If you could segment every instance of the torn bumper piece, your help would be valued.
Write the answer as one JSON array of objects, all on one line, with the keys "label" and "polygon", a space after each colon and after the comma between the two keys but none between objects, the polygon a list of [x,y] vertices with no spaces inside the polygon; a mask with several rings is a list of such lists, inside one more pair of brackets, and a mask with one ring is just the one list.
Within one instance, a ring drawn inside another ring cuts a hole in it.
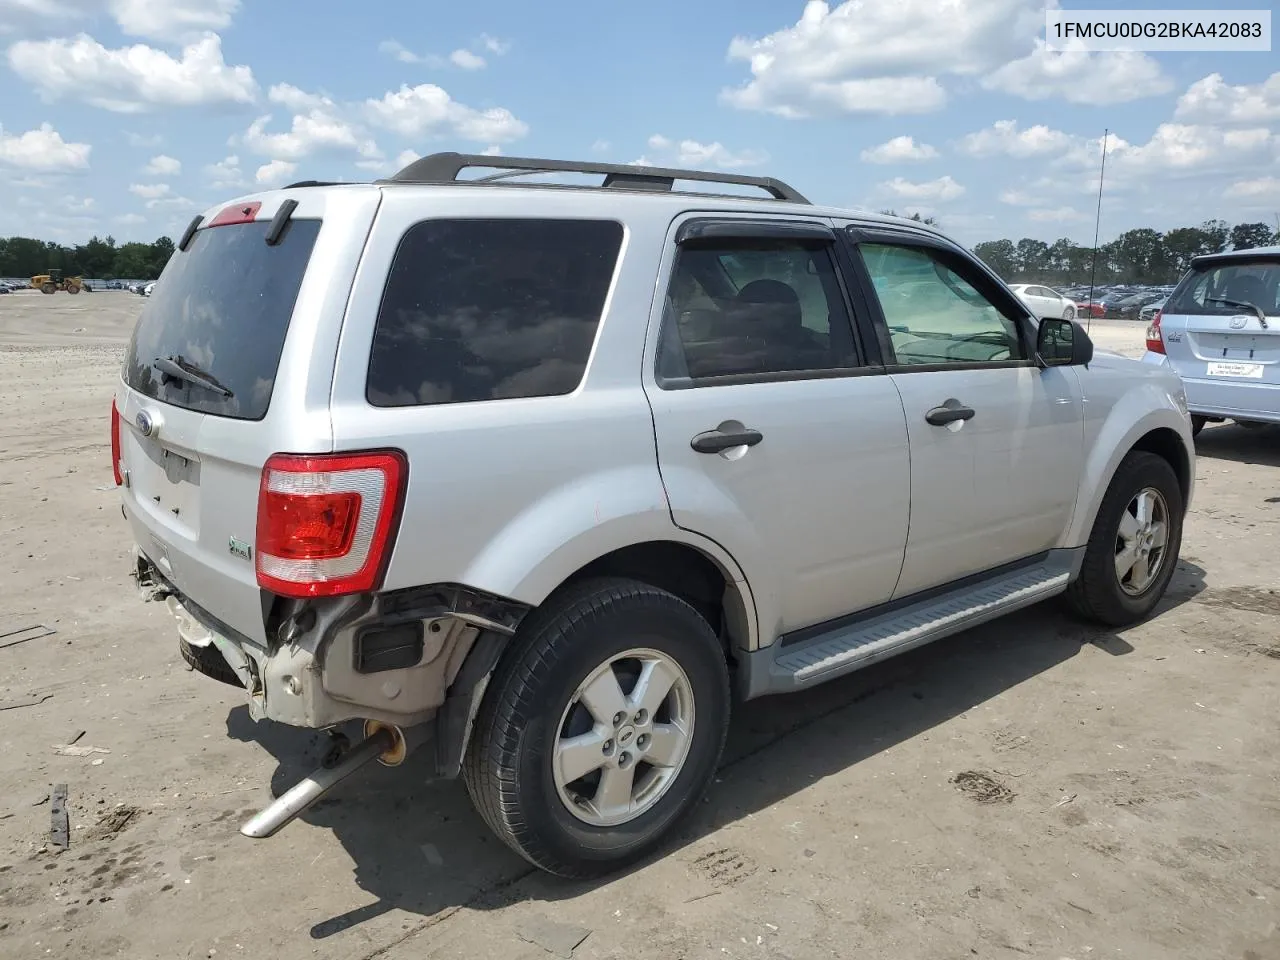
[{"label": "torn bumper piece", "polygon": [[[275,599],[270,612],[267,648],[234,631],[180,592],[142,551],[135,549],[136,579],[145,600],[163,600],[176,622],[180,638],[194,648],[216,648],[246,692],[250,716],[307,728],[324,729],[352,720],[375,720],[404,729],[432,721],[442,707],[447,707],[449,736],[465,740],[484,685],[500,650],[528,609],[520,605],[455,586],[422,587],[383,594],[304,600]],[[452,756],[444,768],[455,768]]]}]

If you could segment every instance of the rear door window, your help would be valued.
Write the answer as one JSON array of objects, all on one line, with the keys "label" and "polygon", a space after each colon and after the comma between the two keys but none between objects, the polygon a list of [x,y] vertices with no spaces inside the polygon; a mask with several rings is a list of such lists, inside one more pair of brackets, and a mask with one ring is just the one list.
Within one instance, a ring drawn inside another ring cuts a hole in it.
[{"label": "rear door window", "polygon": [[379,309],[370,357],[366,394],[372,406],[393,407],[560,395],[573,392],[582,380],[617,263],[624,231],[617,221],[538,219],[438,219],[411,226],[399,244]]},{"label": "rear door window", "polygon": [[792,376],[858,367],[849,317],[831,256],[826,246],[787,240],[739,240],[722,245],[685,245],[678,253],[667,298],[667,306],[659,350],[659,383],[690,381],[697,385],[724,382],[722,378]]},{"label": "rear door window", "polygon": [[168,404],[228,418],[260,421],[267,411],[294,306],[322,222],[316,219],[292,219],[276,245],[266,244],[269,220],[199,229],[186,250],[173,253],[138,320],[127,353],[124,372],[126,384],[145,395]]}]

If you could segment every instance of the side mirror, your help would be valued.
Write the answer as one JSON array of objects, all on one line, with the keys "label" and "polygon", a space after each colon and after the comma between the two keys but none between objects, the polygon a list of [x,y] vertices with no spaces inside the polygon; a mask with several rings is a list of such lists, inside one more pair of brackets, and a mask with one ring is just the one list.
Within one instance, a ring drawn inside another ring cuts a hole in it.
[{"label": "side mirror", "polygon": [[1044,319],[1039,323],[1036,346],[1036,363],[1043,368],[1057,366],[1086,365],[1093,359],[1094,349],[1091,339],[1078,322],[1059,319]]}]

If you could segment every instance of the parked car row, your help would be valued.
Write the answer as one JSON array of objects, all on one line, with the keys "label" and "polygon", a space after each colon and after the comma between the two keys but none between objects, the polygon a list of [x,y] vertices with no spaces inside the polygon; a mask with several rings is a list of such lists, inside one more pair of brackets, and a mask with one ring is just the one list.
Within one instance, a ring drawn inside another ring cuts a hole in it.
[{"label": "parked car row", "polygon": [[1174,286],[1122,285],[1111,285],[1094,288],[1091,298],[1087,284],[1064,288],[1064,293],[1079,303],[1081,313],[1093,318],[1108,318],[1134,320],[1142,319],[1141,311],[1152,303],[1163,300],[1172,292]]}]

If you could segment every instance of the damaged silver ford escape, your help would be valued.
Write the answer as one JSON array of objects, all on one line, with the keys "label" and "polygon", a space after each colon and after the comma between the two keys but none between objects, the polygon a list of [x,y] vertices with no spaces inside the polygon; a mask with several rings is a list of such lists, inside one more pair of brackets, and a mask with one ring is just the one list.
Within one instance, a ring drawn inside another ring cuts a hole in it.
[{"label": "damaged silver ford escape", "polygon": [[243,197],[194,219],[180,240],[135,328],[112,405],[112,456],[143,590],[174,613],[182,656],[201,673],[243,688],[253,718],[360,736],[241,828],[250,837],[270,836],[366,761],[399,764],[412,749],[430,750],[438,776],[462,776],[478,811],[501,839],[540,868],[569,877],[603,873],[651,852],[707,791],[722,752],[732,702],[806,688],[1060,593],[1084,617],[1119,626],[1151,614],[1173,574],[1194,476],[1190,417],[1176,373],[1098,352],[1076,322],[1035,319],[991,270],[946,236],[920,223],[816,206],[778,180],[633,166],[436,153],[375,184],[303,183]]}]

